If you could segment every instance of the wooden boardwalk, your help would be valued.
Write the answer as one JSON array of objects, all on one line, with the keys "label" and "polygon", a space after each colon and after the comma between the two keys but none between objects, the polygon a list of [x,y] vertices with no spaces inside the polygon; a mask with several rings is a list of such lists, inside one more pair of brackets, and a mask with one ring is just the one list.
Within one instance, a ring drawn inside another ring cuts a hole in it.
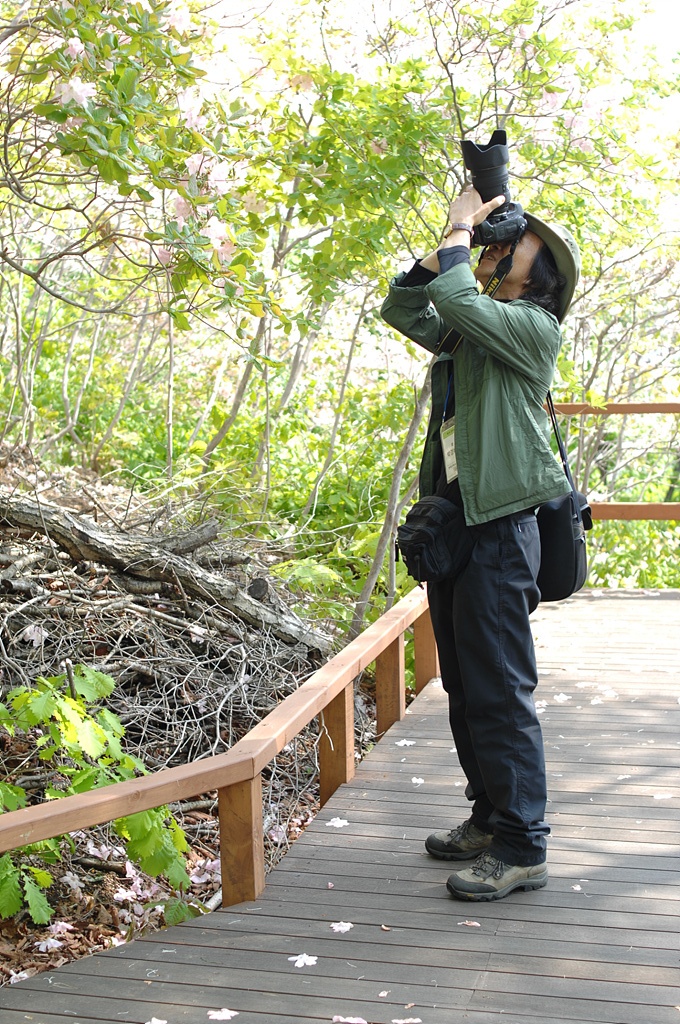
[{"label": "wooden boardwalk", "polygon": [[[363,762],[352,784],[342,786],[272,874],[262,897],[0,990],[0,1024],[107,1024],[159,1022],[195,1024],[231,1017],[216,1010],[237,1011],[236,1024],[287,1024],[361,1019],[372,1024],[419,1020],[424,1024],[586,1024],[680,1024],[680,592],[645,592],[585,593],[560,605],[541,607],[534,619],[541,679],[536,698],[542,710],[550,786],[550,882],[546,888],[489,904],[462,903],[448,897],[444,885],[450,867],[426,856],[422,841],[430,830],[454,825],[467,815],[464,785],[448,733],[443,690],[432,682]],[[317,961],[298,968],[292,959],[303,953]],[[332,923],[352,923],[351,930],[334,931]]]}]

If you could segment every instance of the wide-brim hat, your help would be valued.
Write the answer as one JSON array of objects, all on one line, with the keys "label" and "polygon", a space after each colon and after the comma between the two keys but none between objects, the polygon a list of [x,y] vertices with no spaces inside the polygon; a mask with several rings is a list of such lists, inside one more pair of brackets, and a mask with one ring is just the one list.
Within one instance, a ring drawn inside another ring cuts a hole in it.
[{"label": "wide-brim hat", "polygon": [[527,222],[527,228],[538,236],[545,244],[553,255],[558,271],[566,278],[566,283],[560,295],[558,321],[563,321],[569,309],[580,277],[581,263],[580,252],[576,241],[569,231],[561,225],[550,225],[535,215],[524,211],[524,216]]}]

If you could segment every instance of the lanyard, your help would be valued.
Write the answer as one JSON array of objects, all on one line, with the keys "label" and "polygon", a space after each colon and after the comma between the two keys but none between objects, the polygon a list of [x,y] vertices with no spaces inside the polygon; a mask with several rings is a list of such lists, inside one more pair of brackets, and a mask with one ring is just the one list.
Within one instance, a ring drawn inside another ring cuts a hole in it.
[{"label": "lanyard", "polygon": [[449,376],[447,389],[445,401],[443,410],[442,419],[442,425],[444,425],[447,419],[447,412],[449,404],[449,400],[451,395],[451,391],[453,378],[453,369],[451,369]]}]

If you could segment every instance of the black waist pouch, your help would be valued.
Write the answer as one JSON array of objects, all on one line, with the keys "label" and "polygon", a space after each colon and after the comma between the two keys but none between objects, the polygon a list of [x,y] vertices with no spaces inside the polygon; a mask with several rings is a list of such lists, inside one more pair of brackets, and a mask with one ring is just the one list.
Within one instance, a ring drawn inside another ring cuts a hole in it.
[{"label": "black waist pouch", "polygon": [[433,494],[418,501],[407,514],[405,521],[397,530],[397,550],[403,560],[410,575],[418,582],[436,582],[458,576],[468,563],[475,541],[473,531],[466,525],[462,508],[447,499]]}]

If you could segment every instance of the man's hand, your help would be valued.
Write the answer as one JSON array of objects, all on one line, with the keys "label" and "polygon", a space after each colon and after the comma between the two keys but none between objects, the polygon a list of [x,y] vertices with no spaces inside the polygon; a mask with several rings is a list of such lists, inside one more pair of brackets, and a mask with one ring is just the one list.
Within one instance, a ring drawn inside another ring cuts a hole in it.
[{"label": "man's hand", "polygon": [[506,201],[505,196],[499,196],[486,203],[482,203],[481,197],[472,185],[468,185],[463,191],[449,206],[449,223],[467,223],[472,227],[480,224],[496,209],[503,205]]}]

